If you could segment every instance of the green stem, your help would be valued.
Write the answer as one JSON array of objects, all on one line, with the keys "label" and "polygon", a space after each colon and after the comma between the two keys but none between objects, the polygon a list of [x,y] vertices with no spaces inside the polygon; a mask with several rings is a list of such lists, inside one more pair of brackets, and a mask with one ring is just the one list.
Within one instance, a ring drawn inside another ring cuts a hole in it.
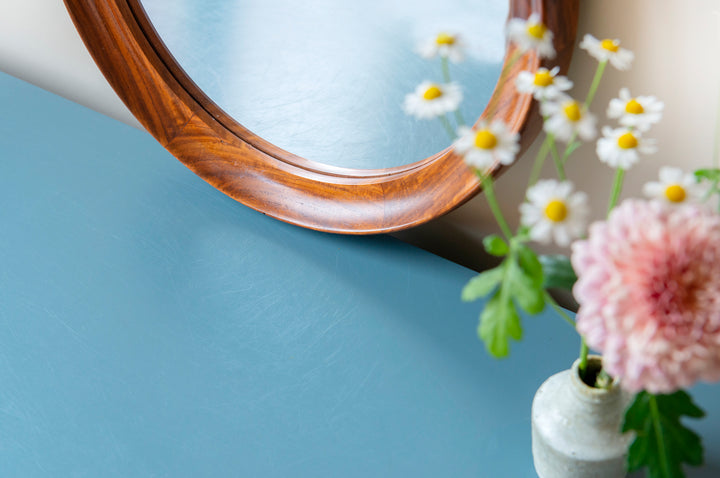
[{"label": "green stem", "polygon": [[556,167],[559,179],[562,181],[566,181],[566,176],[563,163],[560,158],[557,148],[554,135],[552,134],[548,134],[548,138],[550,139],[550,147]]},{"label": "green stem", "polygon": [[563,319],[574,329],[575,329],[576,324],[564,310],[547,291],[543,292],[545,298],[545,302],[551,306],[560,316]]},{"label": "green stem", "polygon": [[662,434],[660,415],[655,395],[648,393],[648,401],[653,423],[659,456],[658,458],[663,472],[662,476],[666,477],[670,477],[672,476],[667,466],[668,461],[667,452]]},{"label": "green stem", "polygon": [[[522,56],[522,51],[515,51],[513,55],[503,68],[501,72],[498,84],[502,84],[505,80],[506,76],[509,71],[514,65]],[[486,110],[487,114],[484,116],[489,120],[491,120],[495,113],[498,103],[498,99],[501,95],[493,95],[488,106]]]},{"label": "green stem", "polygon": [[457,124],[459,125],[457,126],[465,126],[466,124],[464,119],[459,109],[456,109],[454,112]]},{"label": "green stem", "polygon": [[589,351],[589,348],[584,339],[581,336],[581,341],[580,360],[578,368],[579,373],[580,377],[584,380],[587,368]]},{"label": "green stem", "polygon": [[490,175],[484,176],[480,171],[476,170],[476,173],[481,181],[486,198],[493,214],[496,220],[507,240],[510,241],[513,235],[509,226],[502,213],[494,191],[494,180]]},{"label": "green stem", "polygon": [[448,119],[445,115],[443,115],[438,117],[443,126],[451,140],[452,141],[456,140],[456,135]]},{"label": "green stem", "polygon": [[606,60],[599,63],[597,68],[590,88],[584,104],[586,110],[588,110],[593,100],[598,88],[605,69],[607,64],[607,60]]},{"label": "green stem", "polygon": [[443,56],[441,58],[441,64],[443,79],[445,83],[450,83],[451,79],[450,75],[449,68],[448,58]]},{"label": "green stem", "polygon": [[616,172],[609,203],[608,208],[608,216],[612,210],[613,210],[617,203],[622,189],[625,171],[623,168],[618,168]]},{"label": "green stem", "polygon": [[530,177],[528,187],[532,186],[537,183],[541,173],[544,162],[550,150],[550,139],[547,135],[540,148],[536,157]]}]

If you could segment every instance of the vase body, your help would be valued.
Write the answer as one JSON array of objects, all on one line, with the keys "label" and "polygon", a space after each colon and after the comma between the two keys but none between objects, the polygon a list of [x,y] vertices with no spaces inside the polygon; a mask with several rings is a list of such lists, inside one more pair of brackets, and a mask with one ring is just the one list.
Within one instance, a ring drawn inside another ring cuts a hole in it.
[{"label": "vase body", "polygon": [[[621,478],[626,476],[625,469],[627,452],[632,435],[619,433],[624,412],[632,397],[617,386],[607,389],[593,388],[583,383],[578,374],[578,360],[572,368],[554,375],[544,382],[536,393],[532,407],[532,449],[535,468],[540,478]],[[591,355],[590,364],[600,368],[600,358]]]}]

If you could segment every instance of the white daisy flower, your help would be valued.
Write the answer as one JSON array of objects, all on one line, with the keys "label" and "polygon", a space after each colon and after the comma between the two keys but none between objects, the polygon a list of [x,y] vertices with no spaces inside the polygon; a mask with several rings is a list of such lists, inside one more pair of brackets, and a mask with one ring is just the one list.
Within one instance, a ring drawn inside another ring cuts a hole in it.
[{"label": "white daisy flower", "polygon": [[644,194],[651,198],[660,200],[670,204],[679,204],[687,201],[700,202],[707,191],[706,187],[698,183],[693,174],[685,172],[678,168],[668,167],[664,167],[659,170],[659,181],[646,183],[643,188]]},{"label": "white daisy flower", "polygon": [[620,47],[620,40],[607,39],[599,40],[587,33],[579,44],[580,48],[585,49],[589,54],[600,62],[609,61],[613,66],[619,70],[628,70],[634,58],[634,54],[630,51]]},{"label": "white daisy flower", "polygon": [[564,247],[568,246],[572,240],[582,237],[586,231],[587,221],[589,213],[588,198],[584,192],[573,192],[573,185],[570,181],[541,180],[527,190],[527,202],[520,205],[521,223],[529,229],[530,239],[546,244],[553,240],[557,245]]},{"label": "white daisy flower", "polygon": [[519,93],[532,93],[533,97],[538,101],[551,100],[558,97],[562,92],[570,89],[573,85],[572,81],[564,76],[558,76],[559,67],[556,67],[551,70],[544,68],[540,68],[534,73],[523,71],[519,73],[516,82],[516,87]]},{"label": "white daisy flower", "polygon": [[461,127],[458,132],[459,137],[454,144],[455,150],[464,157],[465,162],[472,167],[481,171],[485,171],[497,161],[505,165],[512,164],[520,148],[519,143],[519,134],[511,132],[504,123],[496,120],[489,124],[484,121],[478,124],[475,128]]},{"label": "white daisy flower", "polygon": [[589,141],[595,138],[596,132],[596,120],[595,116],[586,110],[583,105],[566,95],[560,95],[555,101],[541,103],[541,114],[548,119],[544,122],[543,127],[546,132],[555,136],[555,139],[566,143],[570,141],[575,133],[584,141]]},{"label": "white daisy flower", "polygon": [[516,44],[520,51],[536,50],[541,58],[554,58],[556,53],[553,44],[553,33],[542,23],[538,14],[533,12],[527,20],[516,18],[509,20],[506,31],[508,40]]},{"label": "white daisy flower", "polygon": [[418,86],[413,93],[406,95],[404,103],[404,111],[408,114],[420,119],[426,119],[444,115],[457,109],[462,100],[462,93],[460,87],[455,83],[441,84],[425,81]]},{"label": "white daisy flower", "polygon": [[441,32],[420,45],[418,51],[422,57],[429,59],[436,57],[446,58],[455,63],[461,63],[464,59],[465,44],[462,38],[458,35],[453,33]]},{"label": "white daisy flower", "polygon": [[663,103],[653,96],[644,96],[632,97],[627,88],[622,88],[619,93],[619,98],[615,98],[610,101],[607,111],[608,118],[619,119],[620,124],[627,127],[631,127],[642,131],[646,131],[650,129],[651,125],[657,123],[661,118],[664,107]]},{"label": "white daisy flower", "polygon": [[602,128],[603,137],[598,140],[596,148],[596,152],[600,160],[605,163],[614,168],[628,169],[638,161],[641,154],[653,154],[656,150],[654,139],[643,139],[639,131],[628,128],[618,128],[614,129],[606,126]]}]

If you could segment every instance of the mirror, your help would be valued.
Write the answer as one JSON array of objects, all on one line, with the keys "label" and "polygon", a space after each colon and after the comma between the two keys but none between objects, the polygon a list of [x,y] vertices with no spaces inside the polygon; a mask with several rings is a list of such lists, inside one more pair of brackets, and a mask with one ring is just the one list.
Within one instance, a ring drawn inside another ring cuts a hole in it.
[{"label": "mirror", "polygon": [[449,137],[437,120],[419,120],[403,114],[403,98],[423,80],[443,80],[440,59],[425,59],[416,53],[417,46],[437,34],[439,26],[461,34],[468,47],[465,61],[449,65],[453,80],[467,86],[461,106],[463,117],[477,119],[485,108],[501,71],[505,51],[504,22],[508,15],[508,3],[495,0],[446,0],[438,13],[437,3],[412,0],[368,0],[361,2],[314,0],[300,4],[292,0],[195,1],[141,0],[143,6],[153,26],[182,69],[212,101],[249,130],[278,147],[318,163],[357,169],[382,169],[414,163],[448,147]]},{"label": "mirror", "polygon": [[[532,99],[514,91],[514,78],[518,71],[537,68],[541,63],[532,51],[508,66],[513,46],[503,54],[491,45],[503,44],[501,33],[507,16],[526,17],[537,11],[555,34],[556,59],[543,65],[567,68],[575,39],[578,0],[523,0],[475,2],[452,0],[433,16],[430,3],[374,0],[344,6],[328,0],[316,0],[299,8],[288,1],[243,0],[230,7],[223,1],[158,0],[64,0],[78,30],[101,70],[123,101],[155,138],[192,170],[215,187],[248,206],[282,220],[318,230],[357,234],[395,231],[425,222],[462,204],[479,190],[476,178],[448,146],[450,142],[439,125],[406,117],[402,111],[402,96],[436,71],[438,65],[414,55],[415,43],[447,17],[450,28],[461,30],[488,23],[484,54],[475,53],[463,67],[450,70],[465,89],[465,117],[472,124],[490,100],[494,115],[522,134],[525,147],[530,142],[540,123],[529,121]],[[502,63],[506,65],[506,81],[497,82]],[[327,36],[337,40],[328,47]]]}]

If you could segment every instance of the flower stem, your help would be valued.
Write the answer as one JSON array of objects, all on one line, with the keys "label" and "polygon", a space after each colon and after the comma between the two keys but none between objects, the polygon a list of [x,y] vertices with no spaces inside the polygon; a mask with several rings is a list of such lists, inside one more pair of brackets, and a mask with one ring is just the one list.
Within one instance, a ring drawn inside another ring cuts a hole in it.
[{"label": "flower stem", "polygon": [[550,139],[547,135],[540,148],[536,157],[530,177],[528,187],[532,186],[537,183],[538,180],[541,173],[544,162],[550,150]]},{"label": "flower stem", "polygon": [[607,60],[599,62],[592,83],[585,101],[585,109],[588,110],[592,102],[599,86],[602,77],[607,64]]},{"label": "flower stem", "polygon": [[449,69],[448,58],[444,56],[441,56],[441,65],[444,83],[450,83],[451,79]]},{"label": "flower stem", "polygon": [[566,181],[566,176],[563,162],[561,159],[557,150],[554,134],[547,134],[550,144],[550,149],[552,153],[554,161],[556,166],[558,177],[561,181]]},{"label": "flower stem", "polygon": [[[522,51],[516,50],[513,55],[508,61],[503,68],[499,77],[498,84],[502,84],[505,80],[506,76],[509,71],[520,58],[522,55]],[[493,95],[487,108],[487,113],[486,118],[491,120],[494,115],[498,104],[498,99],[501,95]]]},{"label": "flower stem", "polygon": [[448,119],[445,115],[442,115],[438,117],[444,128],[451,140],[452,141],[456,140],[456,135]]},{"label": "flower stem", "polygon": [[551,306],[565,322],[567,322],[574,330],[575,326],[575,323],[559,304],[555,300],[546,290],[543,291],[545,302]]},{"label": "flower stem", "polygon": [[656,432],[656,441],[661,467],[663,471],[663,476],[671,476],[671,472],[667,468],[668,458],[664,443],[664,438],[662,435],[663,428],[662,427],[659,410],[655,395],[648,393],[648,402],[651,413],[653,425]]},{"label": "flower stem", "polygon": [[483,175],[479,170],[474,170],[480,179],[487,200],[493,214],[502,232],[509,242],[513,235],[509,226],[502,213],[494,191],[494,179],[489,175]]},{"label": "flower stem", "polygon": [[622,189],[625,171],[623,168],[618,168],[615,177],[613,185],[609,204],[608,209],[608,216],[612,210],[613,210],[617,203]]},{"label": "flower stem", "polygon": [[580,358],[579,356],[580,361],[578,367],[579,374],[581,378],[584,381],[587,368],[589,351],[589,348],[585,341],[585,339],[581,337],[581,343]]}]

